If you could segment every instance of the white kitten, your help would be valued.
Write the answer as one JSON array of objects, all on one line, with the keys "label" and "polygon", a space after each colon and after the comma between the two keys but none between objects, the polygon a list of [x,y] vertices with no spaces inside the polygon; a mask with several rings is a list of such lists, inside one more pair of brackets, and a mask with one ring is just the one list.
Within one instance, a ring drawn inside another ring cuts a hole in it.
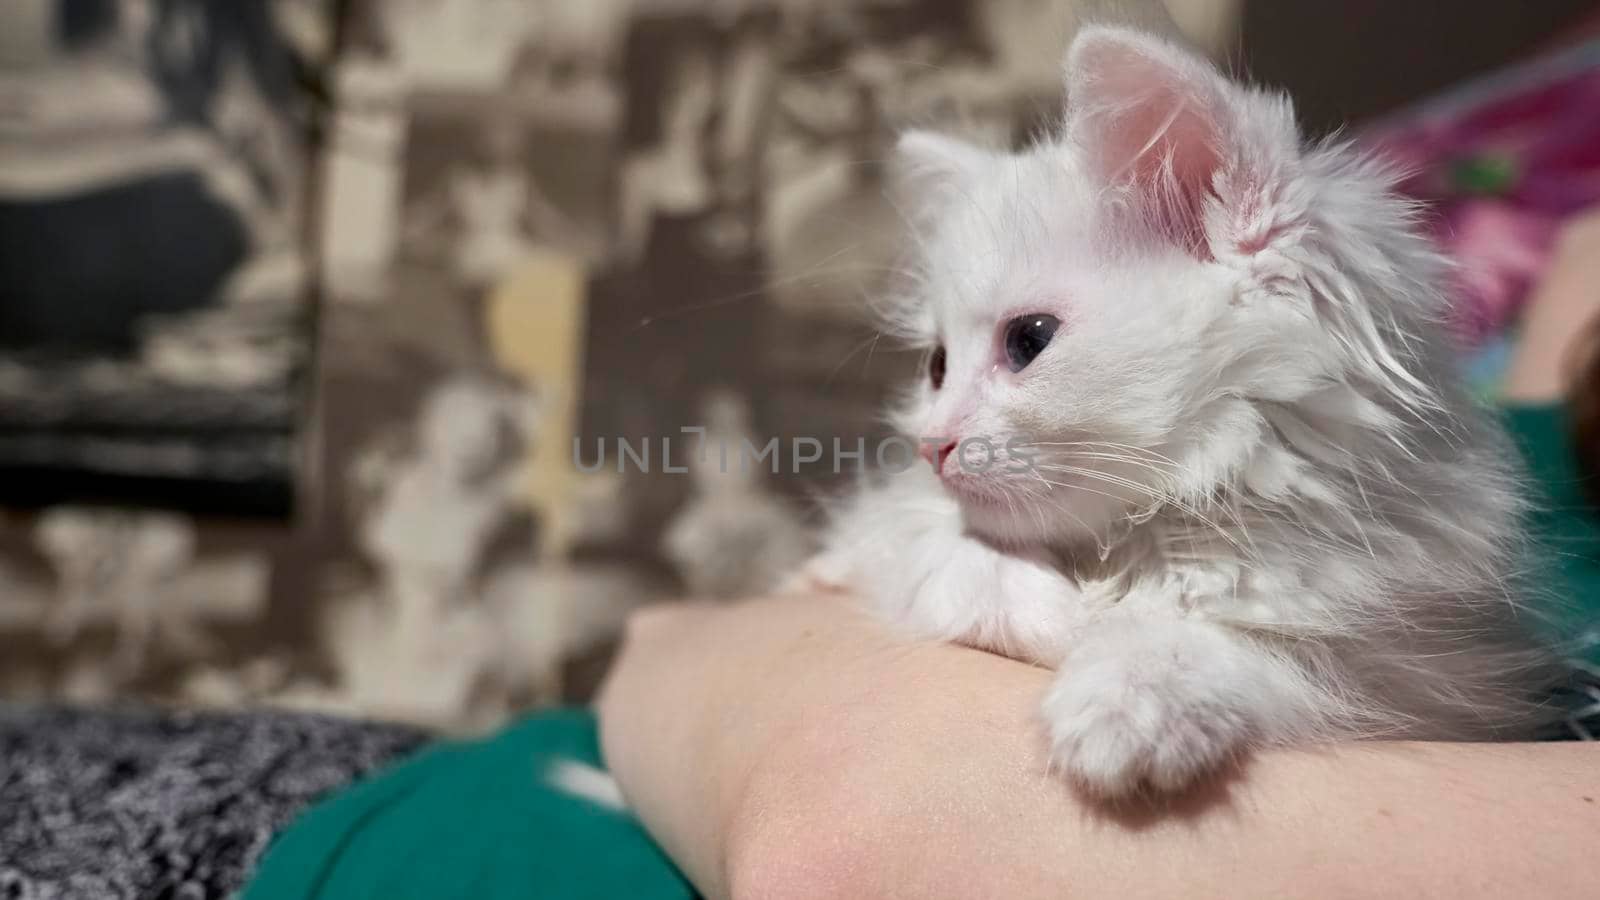
[{"label": "white kitten", "polygon": [[1520,504],[1502,435],[1461,390],[1438,326],[1442,261],[1412,226],[1413,208],[1390,194],[1388,175],[1344,145],[1302,147],[1287,100],[1233,84],[1200,58],[1158,37],[1096,26],[1081,32],[1066,57],[1068,108],[1063,131],[1016,156],[927,133],[906,134],[898,148],[918,251],[917,286],[892,315],[900,333],[930,350],[929,371],[896,414],[905,434],[929,437],[923,464],[864,489],[836,512],[825,551],[807,569],[815,579],[852,587],[893,618],[927,635],[972,644],[1060,670],[1042,708],[1056,762],[1081,786],[1103,797],[1181,788],[1253,746],[1365,736],[1474,739],[1520,734],[1558,668],[1528,634],[1511,580],[1521,564]]}]

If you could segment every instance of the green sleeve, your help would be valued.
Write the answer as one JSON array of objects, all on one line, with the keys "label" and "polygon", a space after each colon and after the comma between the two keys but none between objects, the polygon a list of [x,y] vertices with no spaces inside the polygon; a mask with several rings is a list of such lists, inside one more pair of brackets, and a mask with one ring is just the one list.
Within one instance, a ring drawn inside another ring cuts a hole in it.
[{"label": "green sleeve", "polygon": [[1507,407],[1501,418],[1523,458],[1532,505],[1528,521],[1530,531],[1543,552],[1543,567],[1551,576],[1537,579],[1552,590],[1551,615],[1563,633],[1558,637],[1576,640],[1591,648],[1588,655],[1600,657],[1600,634],[1595,630],[1600,618],[1600,515],[1587,493],[1587,477],[1580,470],[1573,452],[1568,412],[1562,405]]},{"label": "green sleeve", "polygon": [[441,743],[396,767],[341,792],[306,813],[273,843],[244,895],[245,900],[509,900],[581,898],[688,900],[694,891],[628,812],[606,807],[558,789],[549,777],[553,767],[577,765],[597,773],[602,766],[593,715],[579,709],[538,714],[481,740]]}]

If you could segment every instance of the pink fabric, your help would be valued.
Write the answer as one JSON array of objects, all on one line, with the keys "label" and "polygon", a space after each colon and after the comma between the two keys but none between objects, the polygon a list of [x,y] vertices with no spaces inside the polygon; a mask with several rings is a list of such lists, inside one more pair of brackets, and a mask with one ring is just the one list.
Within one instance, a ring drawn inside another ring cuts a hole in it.
[{"label": "pink fabric", "polygon": [[1470,346],[1510,326],[1523,306],[1533,280],[1546,261],[1561,219],[1600,201],[1600,44],[1599,40],[1517,67],[1383,120],[1363,133],[1361,140],[1412,173],[1400,186],[1404,192],[1430,204],[1428,222],[1443,246],[1462,265],[1454,289],[1455,319]]}]

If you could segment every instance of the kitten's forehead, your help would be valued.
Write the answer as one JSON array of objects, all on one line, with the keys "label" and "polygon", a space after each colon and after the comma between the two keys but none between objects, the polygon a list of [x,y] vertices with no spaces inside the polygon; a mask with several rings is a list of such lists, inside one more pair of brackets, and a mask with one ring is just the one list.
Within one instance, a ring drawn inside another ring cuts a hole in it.
[{"label": "kitten's forehead", "polygon": [[1057,144],[1045,144],[1017,155],[997,156],[983,174],[966,185],[923,238],[923,266],[932,288],[929,299],[937,306],[938,317],[946,322],[992,316],[998,308],[1037,301],[1033,294],[1050,291],[1074,270],[1089,265],[1096,223],[1092,189],[1072,154]]}]

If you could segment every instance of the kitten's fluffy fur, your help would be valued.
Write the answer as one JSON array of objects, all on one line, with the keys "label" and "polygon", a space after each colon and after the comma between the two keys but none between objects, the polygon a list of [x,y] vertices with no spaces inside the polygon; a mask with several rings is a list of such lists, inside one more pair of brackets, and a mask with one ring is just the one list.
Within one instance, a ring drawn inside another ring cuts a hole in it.
[{"label": "kitten's fluffy fur", "polygon": [[[1208,63],[1169,42],[1122,28],[1089,27],[1067,54],[1068,111],[1061,133],[1013,156],[927,133],[907,134],[898,152],[917,249],[917,285],[894,311],[894,325],[917,344],[946,348],[949,372],[938,391],[924,377],[896,414],[905,434],[1025,442],[1032,466],[1016,472],[1004,453],[981,473],[922,465],[866,488],[836,511],[825,551],[807,569],[813,579],[854,588],[891,617],[926,635],[968,643],[1059,669],[1042,709],[1056,763],[1082,787],[1106,797],[1182,787],[1252,746],[1377,735],[1470,740],[1521,733],[1557,668],[1529,637],[1518,599],[1520,501],[1500,432],[1461,390],[1438,326],[1442,261],[1412,226],[1413,209],[1389,192],[1390,177],[1344,145],[1302,146],[1286,99],[1230,83]],[[1015,374],[1002,364],[1001,329],[1012,316],[1054,314],[1062,328],[1033,363]]]}]

